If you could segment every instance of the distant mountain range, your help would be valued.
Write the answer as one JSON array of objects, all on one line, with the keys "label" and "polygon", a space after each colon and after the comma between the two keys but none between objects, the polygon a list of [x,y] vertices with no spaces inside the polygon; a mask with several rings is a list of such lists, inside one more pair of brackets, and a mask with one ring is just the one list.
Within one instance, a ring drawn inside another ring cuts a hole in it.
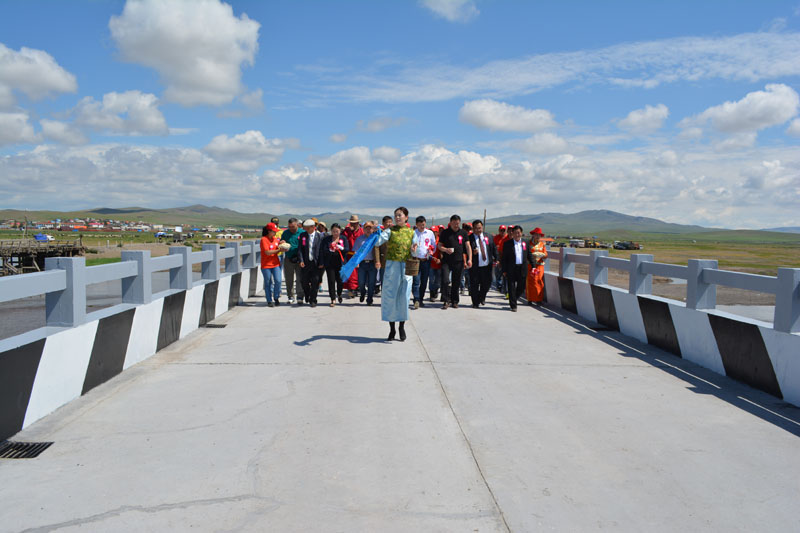
[{"label": "distant mountain range", "polygon": [[764,229],[761,231],[766,231],[786,233],[800,233],[800,227],[796,226],[794,227],[784,227],[770,228]]},{"label": "distant mountain range", "polygon": [[[524,215],[510,215],[486,219],[488,231],[494,232],[500,224],[510,225],[519,224],[527,232],[537,226],[542,228],[546,234],[563,236],[576,235],[587,236],[598,235],[602,238],[635,239],[641,234],[655,234],[679,236],[693,236],[705,240],[727,240],[733,234],[748,234],[752,238],[762,238],[766,241],[785,241],[787,236],[783,237],[765,232],[800,233],[800,227],[773,228],[765,230],[729,230],[671,223],[652,218],[628,215],[608,210],[589,210],[571,214],[557,213],[547,213]],[[141,207],[105,208],[69,212],[41,211],[0,210],[0,220],[12,219],[17,220],[43,221],[56,219],[89,218],[147,222],[169,225],[259,228],[269,221],[274,215],[270,213],[242,213],[224,208],[198,205],[166,209],[150,209]],[[282,226],[291,216],[301,220],[313,217],[331,224],[335,222],[344,225],[353,213],[347,211],[341,212],[278,214]],[[371,219],[380,220],[383,215],[357,213],[361,221]],[[428,224],[447,224],[447,217],[440,219],[428,220]],[[464,216],[463,220],[471,222],[472,218]]]}]

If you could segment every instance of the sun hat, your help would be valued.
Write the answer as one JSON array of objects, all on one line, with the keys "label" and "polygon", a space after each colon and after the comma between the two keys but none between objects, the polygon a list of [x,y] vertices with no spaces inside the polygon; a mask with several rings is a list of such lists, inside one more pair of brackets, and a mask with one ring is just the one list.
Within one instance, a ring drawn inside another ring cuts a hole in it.
[{"label": "sun hat", "polygon": [[266,225],[267,230],[271,231],[275,231],[277,232],[279,228],[278,227],[278,226],[274,223],[271,222]]},{"label": "sun hat", "polygon": [[537,227],[533,230],[532,229],[531,234],[536,234],[544,236],[544,234],[541,228]]},{"label": "sun hat", "polygon": [[353,223],[354,222],[359,222],[359,218],[358,215],[354,214],[352,214],[349,219],[349,222]]}]

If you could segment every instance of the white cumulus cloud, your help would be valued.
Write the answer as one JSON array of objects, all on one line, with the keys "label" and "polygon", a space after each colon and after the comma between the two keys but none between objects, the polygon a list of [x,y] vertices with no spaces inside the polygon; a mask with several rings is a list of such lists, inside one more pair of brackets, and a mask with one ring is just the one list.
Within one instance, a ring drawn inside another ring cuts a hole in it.
[{"label": "white cumulus cloud", "polygon": [[326,158],[322,158],[316,161],[317,166],[323,168],[330,168],[336,170],[361,169],[369,167],[372,163],[372,160],[369,148],[364,146],[357,146],[336,153]]},{"label": "white cumulus cloud", "polygon": [[438,16],[443,18],[451,22],[467,22],[478,16],[479,12],[473,0],[420,0],[420,4],[430,10]]},{"label": "white cumulus cloud", "polygon": [[223,134],[215,137],[203,150],[219,161],[226,163],[237,169],[244,170],[254,170],[260,166],[277,162],[283,155],[286,149],[299,148],[299,141],[295,139],[266,139],[261,131],[251,130],[229,137]]},{"label": "white cumulus cloud", "polygon": [[341,133],[335,133],[337,134],[332,134],[329,138],[330,141],[334,143],[345,143],[348,137],[347,134]]},{"label": "white cumulus cloud", "polygon": [[98,131],[118,135],[166,135],[170,132],[165,119],[158,107],[159,101],[155,95],[134,90],[121,93],[112,92],[104,95],[101,103],[92,97],[86,97],[81,100],[74,110],[76,124]]},{"label": "white cumulus cloud", "polygon": [[763,91],[756,91],[749,93],[739,101],[725,103],[709,108],[696,117],[691,117],[682,121],[681,125],[689,126],[700,125],[710,122],[715,129],[728,133],[755,132],[759,130],[785,123],[797,114],[800,103],[800,98],[795,90],[785,84],[768,84]]},{"label": "white cumulus cloud", "polygon": [[532,133],[540,131],[556,126],[552,113],[543,109],[530,109],[501,102],[490,99],[481,99],[466,102],[459,111],[459,118],[462,122],[467,123],[479,128],[495,131],[520,132],[527,132]]},{"label": "white cumulus cloud", "polygon": [[512,142],[510,146],[527,153],[551,155],[560,154],[564,153],[570,150],[569,143],[563,138],[548,132],[536,134],[528,139]]},{"label": "white cumulus cloud", "polygon": [[[159,0],[128,0],[121,15],[112,17],[109,23],[111,34],[118,46],[124,60],[153,68],[158,72],[166,86],[164,98],[186,106],[227,104],[245,91],[240,78],[242,65],[253,65],[258,47],[259,23],[250,19],[244,14],[239,17],[235,16],[230,5],[216,0],[175,0],[167,2]],[[246,99],[253,100],[252,95]]]},{"label": "white cumulus cloud", "polygon": [[800,118],[793,120],[790,124],[786,131],[787,134],[793,136],[800,136]]},{"label": "white cumulus cloud", "polygon": [[79,130],[70,124],[61,121],[46,119],[41,119],[40,124],[42,128],[42,134],[44,138],[50,140],[67,145],[80,145],[88,143],[89,139]]},{"label": "white cumulus cloud", "polygon": [[31,143],[39,141],[39,136],[35,133],[32,125],[29,121],[29,115],[23,111],[18,111],[14,112],[0,112],[0,145]]},{"label": "white cumulus cloud", "polygon": [[619,121],[619,126],[634,133],[640,134],[651,133],[661,128],[669,113],[667,106],[663,104],[659,104],[655,106],[646,105],[645,108],[632,111],[623,119]]},{"label": "white cumulus cloud", "polygon": [[33,99],[40,99],[51,93],[74,93],[77,89],[76,77],[59,65],[52,56],[44,51],[22,47],[19,51],[15,51],[0,43],[0,108],[7,108],[14,105],[16,101],[13,92],[18,90]]}]

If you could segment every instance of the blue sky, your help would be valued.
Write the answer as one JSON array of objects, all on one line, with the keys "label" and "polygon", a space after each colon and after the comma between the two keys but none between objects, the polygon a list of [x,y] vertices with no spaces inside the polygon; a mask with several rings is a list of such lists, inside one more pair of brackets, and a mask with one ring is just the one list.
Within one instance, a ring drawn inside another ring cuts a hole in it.
[{"label": "blue sky", "polygon": [[386,211],[400,204],[432,216],[529,213],[608,209],[675,222],[734,228],[800,226],[800,1],[547,2],[486,0],[288,1],[26,1],[0,3],[0,207],[60,210],[125,206],[168,207],[200,203],[250,212]]}]

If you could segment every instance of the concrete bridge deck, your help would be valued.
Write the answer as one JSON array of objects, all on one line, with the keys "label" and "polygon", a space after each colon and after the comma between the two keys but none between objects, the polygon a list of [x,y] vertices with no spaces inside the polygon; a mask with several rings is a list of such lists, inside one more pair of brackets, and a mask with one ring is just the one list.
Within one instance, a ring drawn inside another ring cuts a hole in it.
[{"label": "concrete bridge deck", "polygon": [[800,531],[800,411],[774,398],[614,332],[595,331],[575,317],[553,309],[522,308],[513,315],[494,292],[484,310],[426,308],[412,312],[407,342],[386,343],[378,308],[346,303],[338,307],[267,308],[254,299],[217,319],[225,329],[201,329],[25,429],[14,440],[55,441],[37,460],[0,460],[0,530],[7,531],[579,531],[601,529],[632,531]]}]

